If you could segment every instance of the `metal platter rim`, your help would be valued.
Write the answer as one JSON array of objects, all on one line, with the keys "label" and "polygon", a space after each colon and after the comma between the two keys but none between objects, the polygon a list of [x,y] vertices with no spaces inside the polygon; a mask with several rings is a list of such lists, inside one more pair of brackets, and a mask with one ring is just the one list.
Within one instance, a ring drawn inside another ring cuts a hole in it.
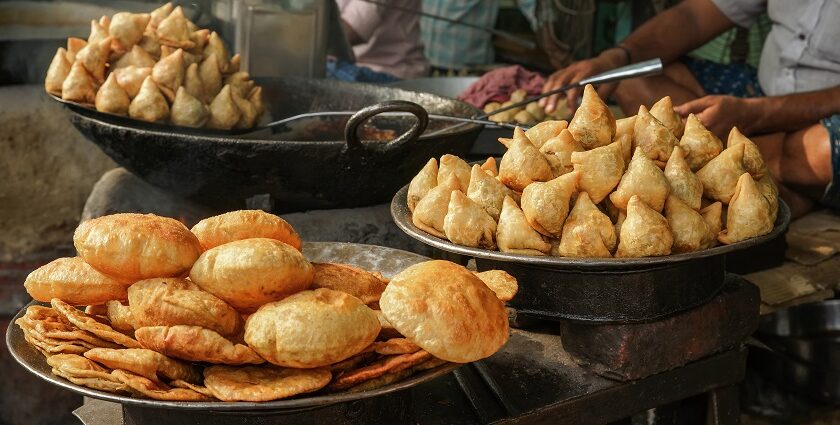
[{"label": "metal platter rim", "polygon": [[617,272],[676,264],[693,260],[721,255],[745,249],[775,238],[786,230],[790,221],[790,210],[783,200],[779,198],[777,220],[771,233],[743,241],[694,252],[657,257],[629,258],[578,258],[551,256],[534,256],[507,253],[458,245],[427,233],[414,225],[406,202],[408,184],[397,192],[391,202],[391,215],[398,228],[411,237],[427,245],[449,252],[466,256],[495,261],[520,264],[528,266],[568,270],[595,271],[613,271]]},{"label": "metal platter rim", "polygon": [[[422,372],[396,383],[372,390],[353,393],[348,392],[265,402],[224,402],[218,401],[196,402],[163,401],[119,395],[91,389],[74,384],[62,378],[52,375],[43,355],[28,344],[24,339],[22,331],[15,323],[25,312],[30,305],[48,305],[44,303],[32,301],[21,309],[11,320],[6,331],[5,343],[14,360],[32,374],[49,383],[81,395],[115,403],[140,407],[160,409],[193,410],[211,411],[220,413],[271,412],[292,412],[324,407],[338,403],[354,401],[392,393],[422,384],[449,373],[463,365],[458,363],[450,363]],[[373,245],[336,242],[305,242],[305,244],[328,246],[333,245],[356,246],[362,249],[376,249],[410,254],[420,257],[424,256],[397,249]]]}]

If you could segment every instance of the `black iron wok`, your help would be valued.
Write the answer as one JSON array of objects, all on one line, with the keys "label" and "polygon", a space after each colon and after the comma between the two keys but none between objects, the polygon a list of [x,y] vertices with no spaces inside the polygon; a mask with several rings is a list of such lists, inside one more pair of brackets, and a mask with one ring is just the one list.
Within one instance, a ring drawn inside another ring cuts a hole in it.
[{"label": "black iron wok", "polygon": [[[464,125],[432,137],[423,137],[424,130],[432,131],[452,125],[449,121],[428,120],[427,113],[469,118],[480,111],[463,102],[434,95],[374,85],[294,78],[257,79],[271,116],[262,120],[272,121],[313,111],[356,111],[384,101],[400,100],[414,102],[391,102],[361,111],[351,118],[331,116],[305,119],[274,128],[259,128],[244,134],[224,133],[216,131],[194,131],[169,125],[144,123],[126,118],[99,113],[87,108],[70,105],[72,123],[117,163],[152,184],[203,204],[220,208],[242,208],[249,197],[266,194],[270,196],[278,213],[323,208],[356,207],[385,202],[431,158],[447,153],[464,156],[483,127],[478,124]],[[373,125],[373,130],[400,136],[390,140],[360,140],[356,130],[366,125]],[[386,111],[409,112],[413,116],[373,116]]]}]

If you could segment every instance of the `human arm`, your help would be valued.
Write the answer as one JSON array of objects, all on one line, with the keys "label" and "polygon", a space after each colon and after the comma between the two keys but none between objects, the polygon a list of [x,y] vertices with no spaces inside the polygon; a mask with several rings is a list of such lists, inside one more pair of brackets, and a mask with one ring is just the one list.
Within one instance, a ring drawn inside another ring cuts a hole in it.
[{"label": "human arm", "polygon": [[[594,58],[573,63],[551,75],[543,88],[543,92],[553,90],[575,81],[625,65],[658,57],[666,63],[676,60],[682,55],[704,43],[735,25],[711,0],[686,0],[661,13],[648,21],[632,33],[617,47],[608,49]],[[575,109],[577,100],[581,94],[581,89],[574,89],[567,92],[566,98],[571,111]],[[555,95],[541,100],[541,104],[549,112],[553,111],[562,96]],[[599,94],[603,99],[610,95],[615,86],[611,84],[598,87]]]},{"label": "human arm", "polygon": [[353,46],[367,42],[381,22],[382,18],[382,10],[378,5],[360,0],[350,0],[339,3],[340,18],[342,29],[349,43]]}]

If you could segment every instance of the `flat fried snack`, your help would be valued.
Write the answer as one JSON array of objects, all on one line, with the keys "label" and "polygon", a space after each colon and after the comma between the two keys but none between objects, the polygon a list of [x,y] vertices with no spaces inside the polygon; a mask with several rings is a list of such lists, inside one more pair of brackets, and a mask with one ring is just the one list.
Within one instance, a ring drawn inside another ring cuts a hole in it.
[{"label": "flat fried snack", "polygon": [[425,351],[421,350],[413,353],[388,356],[378,360],[371,364],[362,367],[358,369],[346,371],[337,377],[327,388],[332,391],[337,391],[346,389],[385,375],[398,373],[431,359],[432,355]]},{"label": "flat fried snack", "polygon": [[476,164],[472,167],[470,182],[468,190],[466,194],[469,199],[482,206],[487,213],[497,222],[499,218],[505,196],[513,196],[513,192],[505,186],[497,179],[484,171],[481,167]]},{"label": "flat fried snack", "polygon": [[694,114],[689,114],[685,126],[685,130],[679,144],[685,152],[685,159],[692,171],[696,172],[704,166],[712,159],[719,155],[723,149],[723,144],[717,137],[706,128]]},{"label": "flat fried snack", "polygon": [[105,216],[82,222],[74,233],[74,244],[79,254],[87,263],[102,272],[120,279],[132,281],[155,277],[164,277],[180,275],[189,270],[201,253],[201,247],[198,240],[181,222],[170,218],[148,215],[124,213]]},{"label": "flat fried snack", "polygon": [[496,221],[485,210],[482,206],[471,200],[460,191],[456,190],[451,192],[447,213],[444,219],[444,232],[447,238],[452,242],[460,245],[495,250],[496,248],[495,236],[497,225]]},{"label": "flat fried snack", "polygon": [[433,188],[437,186],[438,164],[436,158],[431,158],[415,177],[412,178],[407,193],[407,204],[410,211],[413,212],[418,202]]},{"label": "flat fried snack", "polygon": [[415,344],[406,338],[392,338],[385,341],[377,341],[371,344],[369,348],[374,352],[381,355],[395,355],[415,353],[415,352],[420,351],[420,347]]},{"label": "flat fried snack", "polygon": [[593,204],[587,193],[581,192],[578,196],[565,224],[559,244],[556,248],[557,255],[572,257],[610,257],[617,244],[616,232],[610,219]]},{"label": "flat fried snack", "polygon": [[140,281],[132,285],[128,290],[129,306],[131,311],[132,323],[135,327],[182,325],[199,326],[213,330],[227,337],[236,334],[240,329],[241,320],[238,312],[224,301],[213,295],[200,289],[196,284],[186,279],[174,278],[160,278]]},{"label": "flat fried snack", "polygon": [[573,165],[571,161],[571,156],[572,152],[581,152],[585,150],[574,138],[569,130],[563,129],[558,135],[547,140],[540,148],[540,152],[544,154],[551,166],[553,174],[556,177],[573,171]]},{"label": "flat fried snack", "polygon": [[679,146],[675,146],[671,156],[667,162],[664,170],[664,174],[670,184],[671,194],[679,198],[689,206],[695,210],[701,209],[701,200],[703,193],[703,186],[699,179],[691,170],[685,159],[683,149]]},{"label": "flat fried snack", "polygon": [[441,156],[439,170],[437,176],[437,183],[441,184],[447,180],[450,175],[454,175],[458,181],[460,190],[466,192],[469,186],[471,168],[464,160],[456,156],[448,154]]},{"label": "flat fried snack", "polygon": [[737,183],[740,176],[747,171],[744,166],[744,157],[746,144],[737,144],[727,148],[719,155],[711,160],[702,168],[697,172],[697,176],[703,184],[705,196],[711,199],[719,201],[725,204],[729,204],[731,198],[734,194]]},{"label": "flat fried snack", "polygon": [[120,346],[109,341],[104,340],[86,331],[80,329],[71,323],[63,316],[51,308],[39,306],[29,306],[24,315],[15,321],[26,336],[49,345],[63,345],[67,344],[76,345],[86,348],[98,347],[119,348]]},{"label": "flat fried snack", "polygon": [[688,205],[675,195],[671,195],[666,202],[664,215],[668,221],[674,240],[672,247],[672,251],[676,253],[680,253],[696,251],[703,248],[708,242],[710,233],[708,225],[701,214]]},{"label": "flat fried snack", "polygon": [[482,272],[476,272],[475,275],[489,288],[494,292],[498,299],[504,302],[511,300],[515,296],[518,291],[518,283],[515,277],[502,270],[489,270]]},{"label": "flat fried snack", "polygon": [[399,332],[435,357],[454,362],[465,363],[488,357],[500,349],[508,339],[508,318],[503,304],[483,282],[466,268],[450,262],[435,260],[421,263],[411,266],[392,278],[379,303],[383,313]]},{"label": "flat fried snack", "polygon": [[529,225],[526,217],[521,209],[510,196],[506,196],[503,205],[496,231],[496,240],[500,251],[528,255],[545,255],[550,251],[551,246],[540,233],[535,230]]},{"label": "flat fried snack", "polygon": [[94,348],[84,353],[85,357],[111,369],[122,369],[139,375],[159,383],[161,378],[168,380],[182,380],[194,383],[200,382],[201,376],[199,369],[190,364],[171,359],[164,355],[148,349],[122,349]]},{"label": "flat fried snack", "polygon": [[594,203],[599,203],[610,194],[622,178],[625,166],[623,158],[622,145],[618,142],[583,152],[571,152],[571,160],[574,170],[581,172],[578,183],[578,190],[588,193]]},{"label": "flat fried snack", "polygon": [[499,167],[499,180],[505,185],[515,191],[520,192],[534,181],[548,181],[554,177],[551,166],[545,156],[534,146],[521,129],[517,127],[514,132],[513,139],[502,157]]},{"label": "flat fried snack", "polygon": [[754,237],[764,235],[772,231],[774,224],[770,214],[770,208],[767,200],[759,190],[755,182],[749,173],[744,173],[739,178],[735,189],[735,193],[731,199],[726,216],[726,229],[718,235],[718,239],[721,243],[730,244]]},{"label": "flat fried snack", "polygon": [[530,226],[545,236],[558,237],[562,234],[563,225],[570,210],[570,200],[576,192],[579,179],[579,171],[574,171],[544,183],[540,182],[535,182],[526,187],[522,194],[521,201],[522,210]]},{"label": "flat fried snack", "polygon": [[608,145],[612,142],[616,131],[616,121],[611,111],[598,95],[594,88],[591,84],[586,84],[580,105],[570,122],[568,128],[576,140],[581,144],[584,149],[589,150]]},{"label": "flat fried snack", "polygon": [[131,313],[131,308],[119,301],[115,300],[110,300],[105,303],[105,315],[113,328],[121,332],[130,334],[134,332],[135,328]]},{"label": "flat fried snack", "polygon": [[267,361],[280,366],[302,368],[312,368],[326,366],[348,358],[360,352],[374,341],[380,330],[380,325],[375,313],[356,298],[348,294],[324,288],[301,292],[279,301],[263,305],[246,322],[244,339],[249,346]]},{"label": "flat fried snack", "polygon": [[74,354],[57,354],[47,357],[46,361],[52,368],[53,374],[64,378],[75,384],[102,391],[117,393],[125,393],[129,392],[129,388],[118,379],[112,375],[109,370],[80,355]]},{"label": "flat fried snack", "polygon": [[648,206],[640,197],[633,195],[627,207],[627,216],[621,227],[620,236],[616,257],[640,257],[670,255],[673,243],[673,236],[666,219],[656,211]]},{"label": "flat fried snack", "polygon": [[212,398],[191,389],[183,388],[173,388],[165,384],[153,381],[139,375],[123,370],[118,370],[111,371],[111,374],[122,382],[134,392],[144,396],[155,400],[172,401],[207,401],[212,400]]},{"label": "flat fried snack", "polygon": [[160,326],[139,328],[135,332],[135,336],[142,346],[168,356],[184,360],[217,364],[239,365],[244,364],[260,364],[266,362],[247,345],[234,343],[211,330],[195,326],[178,326]]},{"label": "flat fried snack", "polygon": [[259,210],[238,210],[207,218],[197,223],[191,230],[199,240],[204,250],[208,250],[221,245],[238,240],[254,238],[265,238],[277,240],[285,243],[300,251],[301,246],[301,238],[292,226],[281,217]]},{"label": "flat fried snack", "polygon": [[445,217],[448,210],[448,206],[452,191],[459,190],[459,184],[457,179],[454,175],[450,175],[447,179],[433,188],[418,202],[412,215],[412,222],[415,226],[428,233],[441,238],[445,238],[443,226]]},{"label": "flat fried snack", "polygon": [[86,263],[79,256],[71,258],[60,258],[40,267],[29,274],[25,280],[24,285],[29,295],[37,301],[48,302],[54,298],[59,298],[70,304],[77,305],[92,305],[101,304],[109,300],[126,300],[128,284],[101,273]]},{"label": "flat fried snack", "polygon": [[635,123],[634,130],[634,137],[636,149],[641,149],[643,153],[661,168],[664,168],[666,162],[670,156],[673,148],[679,144],[679,142],[667,127],[653,116],[649,112],[643,104],[639,109]]},{"label": "flat fried snack", "polygon": [[614,206],[625,211],[629,200],[634,195],[639,196],[645,203],[658,212],[661,212],[665,202],[671,190],[670,184],[663,172],[652,160],[647,157],[641,149],[637,149],[634,153],[631,161],[615,192],[611,193],[609,198]]},{"label": "flat fried snack", "polygon": [[311,289],[326,288],[347,293],[361,300],[364,304],[371,305],[378,302],[387,284],[387,283],[374,274],[362,269],[348,264],[326,263],[313,263],[315,273]]},{"label": "flat fried snack", "polygon": [[190,279],[202,289],[220,298],[238,310],[245,311],[252,311],[267,303],[278,300],[308,288],[314,277],[314,268],[297,249],[283,242],[266,238],[254,238],[235,241],[207,250],[198,258],[190,272]]},{"label": "flat fried snack", "polygon": [[93,317],[56,298],[51,300],[51,305],[55,310],[63,315],[74,325],[81,329],[89,332],[100,338],[110,341],[128,348],[140,348],[140,344],[136,340],[117,331],[105,324],[98,321]]},{"label": "flat fried snack", "polygon": [[205,385],[215,397],[223,401],[240,401],[261,402],[282,399],[319,390],[329,383],[332,376],[327,368],[301,369],[283,368],[270,365],[260,366],[231,367],[227,366],[212,366],[204,370]]}]

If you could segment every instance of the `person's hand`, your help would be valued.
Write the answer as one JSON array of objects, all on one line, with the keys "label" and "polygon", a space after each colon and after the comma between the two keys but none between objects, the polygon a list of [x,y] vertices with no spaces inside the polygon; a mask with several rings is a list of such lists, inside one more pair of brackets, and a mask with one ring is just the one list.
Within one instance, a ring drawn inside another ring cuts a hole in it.
[{"label": "person's hand", "polygon": [[756,120],[756,115],[757,108],[750,104],[748,99],[725,95],[708,95],[675,107],[674,111],[685,118],[692,113],[713,133],[723,140],[725,140],[732,127],[737,126],[744,134],[749,134]]},{"label": "person's hand", "polygon": [[[543,87],[543,93],[560,88],[573,82],[625,65],[626,57],[624,53],[616,49],[609,49],[597,57],[573,63],[549,76]],[[545,109],[547,113],[553,112],[562,98],[566,98],[570,112],[574,113],[577,107],[578,100],[582,94],[582,87],[568,90],[565,95],[557,94],[541,99],[538,104]],[[602,99],[606,99],[614,91],[616,83],[599,85],[596,90]]]}]

